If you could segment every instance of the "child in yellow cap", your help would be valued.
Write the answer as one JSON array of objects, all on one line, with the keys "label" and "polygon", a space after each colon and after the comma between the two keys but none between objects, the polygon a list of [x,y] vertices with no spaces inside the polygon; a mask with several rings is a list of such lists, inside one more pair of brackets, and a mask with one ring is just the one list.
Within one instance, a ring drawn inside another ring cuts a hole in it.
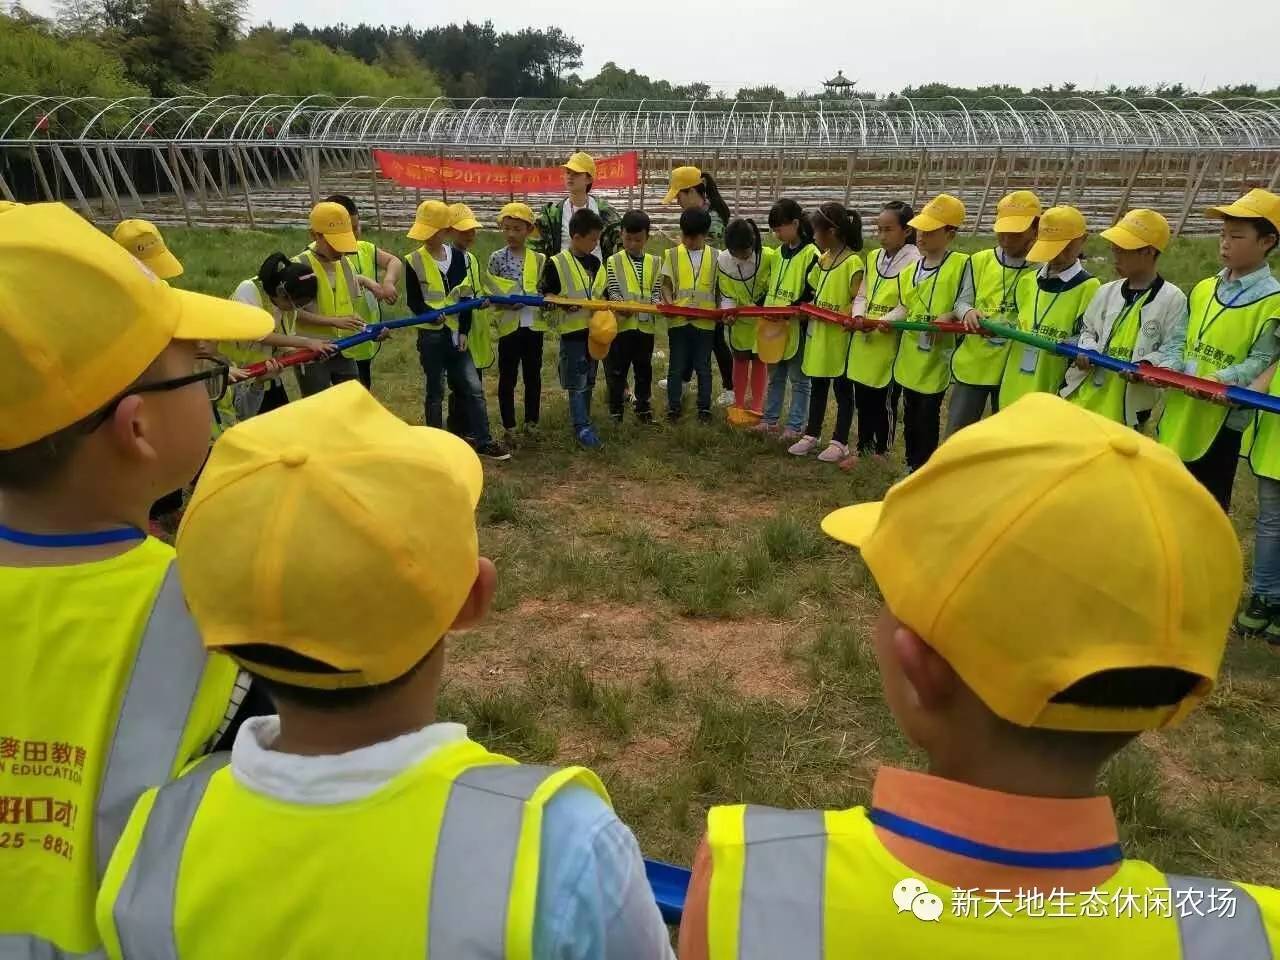
[{"label": "child in yellow cap", "polygon": [[[540,416],[541,376],[545,335],[548,328],[544,315],[536,307],[497,307],[497,323],[499,376],[497,389],[500,414],[508,445],[513,441],[516,425],[515,391],[518,378],[524,377],[523,424],[526,432],[536,431]],[[489,282],[494,292],[505,295],[536,295],[546,257],[530,248],[530,238],[537,233],[533,211],[526,203],[510,202],[499,212],[498,225],[503,234],[504,246],[490,254],[488,265]]]},{"label": "child in yellow cap", "polygon": [[[968,256],[950,249],[966,214],[963,202],[953,196],[944,193],[931,200],[908,224],[916,231],[916,245],[923,258],[905,267],[900,275],[901,304],[884,316],[885,321],[908,320],[927,322],[954,319],[955,306],[968,275]],[[903,394],[903,430],[908,474],[921,468],[938,446],[941,426],[941,406],[951,378],[950,362],[955,346],[955,335],[922,330],[901,336],[894,366],[894,378]]]},{"label": "child in yellow cap", "polygon": [[112,234],[114,240],[150,269],[159,278],[167,281],[183,274],[183,265],[168,248],[155,225],[144,219],[127,219],[118,224]]},{"label": "child in yellow cap", "polygon": [[[605,368],[610,416],[616,422],[622,422],[628,387],[628,377],[634,371],[634,399],[636,419],[643,423],[652,422],[652,366],[657,318],[653,313],[621,313],[617,315],[618,333],[605,360]],[[660,258],[646,251],[651,229],[650,217],[643,210],[629,210],[623,215],[621,229],[623,249],[608,258],[605,264],[607,297],[612,301],[648,304],[660,302]]]},{"label": "child in yellow cap", "polygon": [[[462,399],[461,408],[466,411],[458,427],[481,456],[497,461],[510,460],[510,450],[491,436],[482,382],[468,347],[474,320],[472,310],[418,326],[417,347],[426,383],[424,408],[425,422],[428,426],[443,427],[445,386]],[[469,264],[465,253],[449,245],[454,214],[442,201],[428,200],[421,203],[407,236],[422,245],[406,256],[406,299],[413,314],[420,315],[443,308],[453,301],[453,292],[468,287]]]},{"label": "child in yellow cap", "polygon": [[[240,696],[233,662],[205,654],[185,605],[171,547],[146,535],[149,507],[160,495],[190,483],[209,449],[211,401],[226,391],[227,365],[197,366],[197,341],[261,338],[271,330],[271,318],[261,310],[172,288],[63,204],[37,204],[5,211],[0,229],[0,498],[0,636],[4,639],[5,667],[0,676],[0,821],[5,839],[0,885],[0,951],[25,956],[88,956],[101,946],[92,915],[99,878],[133,803],[143,790],[167,781],[208,748]],[[32,301],[30,280],[46,271],[59,278],[58,296]]]},{"label": "child in yellow cap", "polygon": [[[1085,311],[1078,346],[1127,362],[1140,362],[1180,370],[1185,343],[1188,316],[1187,297],[1179,288],[1159,275],[1157,262],[1170,241],[1170,226],[1163,216],[1149,209],[1135,209],[1101,235],[1112,247],[1115,269],[1119,279],[1102,286]],[[1141,430],[1149,420],[1160,394],[1155,388],[1139,382],[1131,382],[1115,372],[1093,367],[1083,356],[1066,370],[1062,396],[1110,419]]]},{"label": "child in yellow cap", "polygon": [[542,208],[535,221],[532,242],[534,249],[548,259],[570,246],[569,224],[574,214],[585,209],[595,213],[602,221],[601,235],[592,253],[602,262],[620,248],[620,215],[607,200],[593,193],[596,166],[594,158],[585,152],[574,152],[563,165],[567,196]]},{"label": "child in yellow cap", "polygon": [[[1082,266],[1081,258],[1088,231],[1084,215],[1075,207],[1059,206],[1046,211],[1039,221],[1036,242],[1026,257],[1029,262],[1041,265],[1032,286],[1019,293],[1017,328],[1059,342],[1072,341],[1078,336],[1085,313],[1101,284]],[[1063,386],[1068,365],[1067,359],[1033,346],[1017,343],[1011,346],[1000,384],[999,404],[1003,409],[1030,392],[1058,392]]]},{"label": "child in yellow cap", "polygon": [[[1276,327],[1280,314],[1280,287],[1267,262],[1280,240],[1280,196],[1256,188],[1234,203],[1208,210],[1207,215],[1222,221],[1220,252],[1224,267],[1221,272],[1196,284],[1189,299],[1189,318],[1182,368],[1183,372],[1230,385],[1249,386],[1275,361],[1278,350]],[[1169,391],[1159,427],[1159,439],[1175,451],[1224,508],[1229,511],[1243,433],[1253,415],[1247,410],[1230,408],[1180,391]]]},{"label": "child in yellow cap", "polygon": [[[228,957],[601,957],[670,958],[670,948],[635,839],[616,816],[601,781],[586,768],[523,766],[470,740],[464,726],[436,719],[448,633],[480,624],[492,606],[497,576],[493,563],[479,554],[475,515],[483,483],[481,463],[465,442],[443,431],[406,425],[356,384],[347,384],[228,430],[213,450],[177,541],[182,578],[206,645],[229,654],[268,688],[279,715],[252,719],[240,729],[231,752],[201,763],[181,779],[139,801],[104,878],[97,914],[108,957],[166,955],[178,960],[223,960]],[[264,910],[260,880],[284,870],[289,882],[276,885]],[[227,563],[227,549],[250,551],[259,562]],[[378,588],[353,590],[353,569]]]},{"label": "child in yellow cap", "polygon": [[[367,323],[378,322],[381,318],[380,304],[394,305],[398,298],[398,285],[403,268],[400,258],[389,251],[378,247],[372,242],[362,238],[361,220],[356,202],[347,194],[335,194],[325,198],[325,202],[337,203],[346,210],[351,220],[352,232],[356,238],[356,252],[348,255],[357,274],[358,281],[363,288],[361,297],[355,301],[356,315]],[[372,362],[379,348],[376,342],[371,341],[344,350],[343,355],[356,361],[358,379],[368,389],[372,389]],[[377,279],[381,271],[382,280]]]},{"label": "child in yellow cap", "polygon": [[[928,756],[928,773],[881,766],[867,807],[828,811],[787,811],[758,806],[715,807],[709,812],[707,839],[697,855],[680,934],[680,960],[739,960],[744,957],[1020,957],[1066,960],[1083,957],[1176,958],[1272,957],[1280,947],[1280,890],[1172,874],[1124,854],[1112,805],[1097,784],[1105,764],[1143,732],[1175,726],[1212,692],[1221,667],[1241,566],[1238,539],[1229,521],[1173,455],[1152,440],[1052,395],[1035,394],[950,438],[925,468],[891,489],[883,502],[845,508],[825,518],[824,531],[859,549],[885,600],[870,638],[889,708],[901,732]],[[1086,577],[1064,570],[1062,545],[1077,538],[1083,517],[1105,534],[1092,539]]]},{"label": "child in yellow cap", "polygon": [[980,251],[970,258],[968,275],[958,298],[955,313],[974,335],[963,337],[952,359],[953,387],[950,397],[947,436],[981,419],[989,405],[993,413],[999,411],[999,391],[1009,349],[1008,339],[977,335],[983,318],[1016,326],[1019,295],[1034,283],[1035,267],[1025,259],[1035,241],[1042,208],[1039,198],[1032,191],[1014,191],[1000,200],[994,226],[998,246]]}]

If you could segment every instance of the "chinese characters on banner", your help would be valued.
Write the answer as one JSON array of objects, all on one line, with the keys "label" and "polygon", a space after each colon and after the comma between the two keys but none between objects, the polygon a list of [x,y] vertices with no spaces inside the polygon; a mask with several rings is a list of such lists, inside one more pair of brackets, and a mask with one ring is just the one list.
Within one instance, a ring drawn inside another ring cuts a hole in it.
[{"label": "chinese characters on banner", "polygon": [[[495,195],[522,194],[559,194],[565,191],[565,172],[563,167],[514,167],[505,165],[457,161],[452,159],[375,150],[373,154],[382,175],[405,187]],[[637,153],[628,153],[596,159],[597,173],[593,182],[594,187],[611,189],[635,186],[638,182]]]}]

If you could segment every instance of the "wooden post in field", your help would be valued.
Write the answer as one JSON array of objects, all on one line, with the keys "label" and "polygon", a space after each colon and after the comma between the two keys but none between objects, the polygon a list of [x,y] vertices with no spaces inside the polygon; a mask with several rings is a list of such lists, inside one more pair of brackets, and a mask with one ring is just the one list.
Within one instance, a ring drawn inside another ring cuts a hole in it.
[{"label": "wooden post in field", "polygon": [[1172,234],[1176,237],[1181,233],[1185,226],[1202,186],[1211,165],[1210,155],[1206,154],[1201,161],[1199,172],[1192,184],[1190,180],[1191,174],[1195,168],[1195,158],[1193,154],[1192,165],[1188,171],[1188,187],[1179,217]]},{"label": "wooden post in field", "polygon": [[844,206],[848,207],[850,203],[853,177],[856,155],[856,151],[851,149],[846,160],[846,170],[844,196]]},{"label": "wooden post in field", "polygon": [[1051,206],[1058,206],[1068,174],[1071,173],[1074,179],[1075,156],[1073,147],[1068,152],[1064,160],[1062,170],[1058,180]]},{"label": "wooden post in field", "polygon": [[38,156],[38,152],[34,146],[30,146],[29,151],[31,163],[37,174],[38,180],[45,197],[48,202],[55,202],[56,200]]},{"label": "wooden post in field", "polygon": [[1143,149],[1140,154],[1128,178],[1120,198],[1112,222],[1118,222],[1123,216],[1128,205],[1134,186],[1141,171],[1145,164],[1148,153],[1148,149]]},{"label": "wooden post in field", "polygon": [[55,159],[65,175],[71,187],[84,216],[94,223],[97,219],[70,166],[58,144],[54,143],[52,149]]},{"label": "wooden post in field", "polygon": [[1002,154],[1002,148],[997,147],[989,165],[980,204],[974,222],[971,235],[975,235],[979,233],[989,200],[990,193],[995,172]]},{"label": "wooden post in field", "polygon": [[231,151],[231,158],[238,174],[251,230],[256,228],[256,220],[252,204],[247,176],[242,158],[238,147],[232,146]]},{"label": "wooden post in field", "polygon": [[1274,192],[1279,182],[1280,184],[1280,157],[1278,157],[1277,164],[1267,185],[1268,191]]},{"label": "wooden post in field", "polygon": [[370,148],[369,157],[371,180],[371,186],[374,205],[376,227],[380,232],[384,229],[378,181],[380,173],[378,165],[374,157],[374,152]]},{"label": "wooden post in field", "polygon": [[918,210],[922,184],[925,177],[925,165],[927,161],[927,150],[922,149],[919,154],[913,189],[911,207]]}]

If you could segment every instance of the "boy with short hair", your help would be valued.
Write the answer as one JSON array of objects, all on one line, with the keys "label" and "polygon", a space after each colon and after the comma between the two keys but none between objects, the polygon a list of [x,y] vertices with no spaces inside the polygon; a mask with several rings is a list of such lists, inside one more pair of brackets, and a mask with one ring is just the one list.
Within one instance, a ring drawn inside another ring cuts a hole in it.
[{"label": "boy with short hair", "polygon": [[[1037,273],[1034,286],[1024,291],[1018,302],[1017,327],[1023,331],[1061,342],[1072,341],[1078,336],[1085,313],[1100,287],[1100,281],[1083,268],[1081,257],[1088,232],[1087,223],[1082,213],[1074,207],[1062,206],[1047,210],[1039,221],[1036,242],[1027,255],[1028,262],[1042,265]],[[1011,346],[1000,384],[999,405],[1003,409],[1030,392],[1057,393],[1063,385],[1068,365],[1068,359],[1033,346],[1019,343]]]},{"label": "boy with short hair", "polygon": [[[652,422],[652,359],[655,342],[656,314],[623,313],[618,316],[618,334],[605,361],[605,368],[611,418],[617,422],[622,420],[629,372],[634,370],[635,413],[638,420],[645,423]],[[661,301],[660,274],[661,258],[646,252],[651,228],[650,217],[642,210],[629,210],[622,218],[622,250],[606,260],[607,299],[623,302],[657,304]]]},{"label": "boy with short hair", "polygon": [[[1207,215],[1222,220],[1220,252],[1225,269],[1197,284],[1189,299],[1189,320],[1182,364],[1182,372],[1236,386],[1249,386],[1274,360],[1277,353],[1276,327],[1280,312],[1280,282],[1272,275],[1267,261],[1280,239],[1280,196],[1257,188],[1232,204],[1207,210]],[[1229,408],[1208,398],[1198,398],[1181,391],[1169,391],[1158,431],[1160,440],[1175,451],[1225,510],[1229,511],[1243,433],[1252,415],[1248,410]]]},{"label": "boy with short hair", "polygon": [[[243,695],[231,660],[205,654],[183,598],[171,547],[146,535],[149,508],[159,495],[189,484],[207,455],[212,400],[227,390],[226,365],[197,370],[197,341],[256,340],[272,331],[272,319],[260,309],[171,288],[106,236],[61,204],[38,204],[9,210],[0,225],[0,492],[0,631],[7,661],[0,677],[0,827],[5,839],[0,885],[0,956],[88,956],[100,947],[92,911],[99,880],[135,800],[144,790],[166,781],[207,750]],[[30,279],[48,269],[60,279],[58,296],[33,303]]]},{"label": "boy with short hair", "polygon": [[[1188,320],[1187,296],[1175,285],[1166,281],[1158,272],[1158,259],[1169,243],[1171,232],[1166,218],[1151,209],[1131,210],[1120,222],[1100,235],[1112,245],[1116,272],[1120,278],[1102,286],[1085,311],[1079,346],[1127,362],[1145,363],[1180,370]],[[1129,381],[1115,372],[1094,367],[1082,356],[1067,370],[1061,395],[1094,412],[1139,430],[1145,426],[1159,398],[1159,390],[1147,384]]]},{"label": "boy with short hair", "polygon": [[[709,309],[717,308],[718,251],[707,244],[707,236],[711,226],[710,216],[705,209],[688,208],[680,216],[681,243],[665,252],[661,269],[661,298],[665,303]],[[670,362],[667,380],[668,422],[677,422],[681,415],[684,382],[691,373],[697,377],[697,409],[699,422],[710,422],[712,398],[711,362],[717,321],[670,316],[668,323]]]},{"label": "boy with short hair", "polygon": [[[541,294],[580,300],[600,299],[605,291],[605,275],[600,258],[593,252],[598,246],[603,225],[601,218],[591,209],[579,209],[568,223],[569,246],[547,259],[540,287]],[[559,369],[560,386],[567,392],[572,429],[578,444],[588,450],[600,449],[603,445],[590,420],[591,395],[596,382],[598,363],[589,353],[590,311],[562,308],[563,312],[556,326],[560,336]]]},{"label": "boy with short hair", "polygon": [[[417,347],[426,382],[424,415],[426,426],[444,427],[444,398],[446,378],[451,389],[456,391],[466,411],[465,423],[468,439],[482,457],[499,461],[510,460],[510,451],[491,436],[482,383],[467,347],[473,321],[471,310],[418,326]],[[446,244],[453,216],[448,206],[441,201],[429,200],[421,203],[407,236],[422,245],[406,256],[406,298],[412,313],[420,315],[448,306],[450,293],[467,283],[468,266],[465,256]]]},{"label": "boy with short hair", "polygon": [[[831,537],[859,548],[885,599],[872,642],[889,708],[902,732],[928,755],[928,774],[881,767],[867,809],[791,812],[754,806],[716,807],[708,815],[708,839],[698,854],[681,931],[680,960],[745,960],[758,957],[1026,957],[1047,960],[1121,956],[1141,960],[1271,957],[1280,949],[1280,890],[1163,873],[1151,864],[1125,859],[1111,802],[1097,788],[1104,764],[1143,732],[1176,725],[1211,693],[1220,670],[1242,565],[1237,535],[1226,518],[1174,456],[1151,440],[1050,394],[1034,394],[950,438],[924,469],[891,489],[884,502],[845,508],[827,516],[822,526]],[[1064,573],[1061,545],[1078,537],[1082,517],[1106,532],[1092,541],[1086,577]]]},{"label": "boy with short hair", "polygon": [[[476,240],[479,223],[468,205],[461,203],[450,204],[450,245],[456,254],[461,255],[464,260],[466,272],[464,282],[450,291],[450,296],[456,300],[483,297],[488,293],[488,283],[477,258],[470,251]],[[483,390],[483,371],[493,365],[495,358],[493,342],[491,310],[481,309],[472,312],[472,324],[467,340],[467,347]],[[446,421],[449,431],[470,440],[466,424],[466,405],[459,395],[455,384],[451,383]],[[485,412],[487,424],[487,405]]]},{"label": "boy with short hair", "polygon": [[1016,325],[1019,293],[1034,281],[1035,267],[1025,259],[1035,241],[1042,205],[1036,194],[1030,191],[1014,191],[1000,200],[994,225],[997,245],[974,254],[969,261],[969,272],[958,296],[954,311],[972,334],[963,337],[952,358],[953,386],[950,399],[947,435],[980,420],[989,404],[992,414],[999,411],[999,388],[1009,350],[1009,340],[978,335],[984,319]]},{"label": "boy with short hair", "polygon": [[[484,749],[458,724],[436,721],[448,633],[481,623],[497,588],[494,564],[479,554],[475,515],[483,484],[482,465],[465,442],[443,431],[409,426],[353,384],[248,421],[225,434],[210,456],[178,540],[179,565],[207,646],[227,652],[267,686],[280,714],[248,721],[229,755],[209,759],[181,779],[139,801],[103,882],[97,915],[109,957],[166,956],[179,960],[243,957],[611,957],[664,960],[671,954],[635,839],[614,813],[600,780],[587,769],[525,766]],[[277,873],[285,863],[289,881],[272,888],[270,909],[261,909],[260,878]],[[271,559],[261,564],[226,564],[229,542]],[[351,591],[351,568],[377,581],[378,591]],[[319,535],[346,563],[312,548]],[[217,855],[235,835],[235,855]]]},{"label": "boy with short hair", "polygon": [[[508,443],[513,440],[516,426],[515,393],[517,378],[522,375],[524,383],[524,429],[529,432],[535,431],[540,417],[541,375],[545,334],[548,328],[544,315],[534,307],[507,306],[498,308],[497,323],[499,376],[497,389],[500,414]],[[506,295],[536,295],[546,258],[529,247],[529,238],[537,232],[531,207],[521,201],[505,204],[499,213],[498,224],[503,233],[505,245],[490,255],[488,265],[489,284],[495,293]]]},{"label": "boy with short hair", "polygon": [[[356,271],[353,257],[359,250],[350,215],[340,203],[320,202],[312,209],[309,219],[311,245],[293,259],[298,262],[308,264],[319,281],[315,307],[299,310],[297,321],[297,335],[318,339],[334,339],[363,329],[368,323],[360,316],[365,292],[373,282]],[[359,372],[356,361],[340,352],[329,358],[306,364],[298,368],[298,381],[302,395],[312,395],[339,383],[358,378]]]},{"label": "boy with short hair", "polygon": [[[402,273],[402,264],[399,257],[362,238],[361,222],[357,206],[349,195],[335,194],[325,198],[325,202],[337,203],[347,211],[351,221],[352,231],[357,240],[357,248],[351,259],[357,275],[366,279],[369,283],[363,283],[362,295],[355,303],[356,315],[367,323],[378,322],[381,318],[379,303],[394,305],[398,298],[397,284]],[[343,355],[355,361],[359,380],[368,389],[372,389],[371,364],[379,346],[374,342],[370,341],[342,351]],[[382,282],[377,281],[379,270],[383,273]]]}]

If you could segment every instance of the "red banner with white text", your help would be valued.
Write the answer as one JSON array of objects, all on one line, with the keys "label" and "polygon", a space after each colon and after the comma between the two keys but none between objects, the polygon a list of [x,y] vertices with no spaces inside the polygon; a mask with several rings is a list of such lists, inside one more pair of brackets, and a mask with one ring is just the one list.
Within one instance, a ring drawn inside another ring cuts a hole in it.
[{"label": "red banner with white text", "polygon": [[[374,150],[373,154],[382,174],[402,186],[416,188],[496,195],[511,194],[556,194],[565,192],[565,171],[563,167],[518,167],[505,165],[460,161],[444,158]],[[596,158],[597,172],[593,182],[595,188],[611,189],[635,186],[638,182],[637,153],[629,152],[609,157]]]}]

